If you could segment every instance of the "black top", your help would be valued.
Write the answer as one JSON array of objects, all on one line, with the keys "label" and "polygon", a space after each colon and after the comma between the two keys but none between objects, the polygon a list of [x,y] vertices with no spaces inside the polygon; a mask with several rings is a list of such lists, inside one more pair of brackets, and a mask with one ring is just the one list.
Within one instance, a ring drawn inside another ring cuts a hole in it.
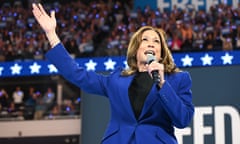
[{"label": "black top", "polygon": [[145,100],[151,89],[154,82],[152,78],[150,76],[148,72],[137,72],[129,88],[128,92],[131,104],[136,118],[138,118],[140,116]]}]

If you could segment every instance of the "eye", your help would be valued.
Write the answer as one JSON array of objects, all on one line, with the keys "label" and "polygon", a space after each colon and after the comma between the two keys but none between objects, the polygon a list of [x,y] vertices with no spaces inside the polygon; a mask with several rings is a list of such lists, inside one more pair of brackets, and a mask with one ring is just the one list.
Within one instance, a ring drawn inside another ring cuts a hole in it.
[{"label": "eye", "polygon": [[147,41],[149,39],[145,38],[142,38],[142,41]]},{"label": "eye", "polygon": [[156,43],[160,43],[160,40],[157,39],[153,41]]}]

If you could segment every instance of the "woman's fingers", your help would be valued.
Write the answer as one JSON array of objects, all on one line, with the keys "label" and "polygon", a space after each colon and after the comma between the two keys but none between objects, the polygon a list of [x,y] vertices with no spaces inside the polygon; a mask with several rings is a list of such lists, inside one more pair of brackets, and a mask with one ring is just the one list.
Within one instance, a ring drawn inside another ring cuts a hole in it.
[{"label": "woman's fingers", "polygon": [[32,5],[33,9],[32,11],[36,19],[39,20],[40,18],[40,17],[44,16],[45,17],[49,17],[45,10],[44,9],[41,4],[37,4],[33,3]]},{"label": "woman's fingers", "polygon": [[41,4],[39,2],[38,6],[41,13],[41,14],[46,15],[48,15]]},{"label": "woman's fingers", "polygon": [[37,4],[33,3],[32,6],[33,9],[32,10],[34,16],[37,21],[45,33],[49,33],[53,32],[54,34],[56,26],[55,11],[53,11],[49,14],[51,15],[47,14],[47,13],[41,4]]},{"label": "woman's fingers", "polygon": [[32,8],[32,11],[35,17],[38,17],[40,14],[37,7],[35,3],[33,3],[32,6],[33,10]]}]

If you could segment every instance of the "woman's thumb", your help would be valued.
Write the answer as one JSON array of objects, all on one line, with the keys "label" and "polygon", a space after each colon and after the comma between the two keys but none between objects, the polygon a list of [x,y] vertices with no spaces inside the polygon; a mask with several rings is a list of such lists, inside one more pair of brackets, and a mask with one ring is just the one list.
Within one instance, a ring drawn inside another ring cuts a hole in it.
[{"label": "woman's thumb", "polygon": [[53,17],[55,20],[55,11],[53,9],[50,14],[52,19]]}]

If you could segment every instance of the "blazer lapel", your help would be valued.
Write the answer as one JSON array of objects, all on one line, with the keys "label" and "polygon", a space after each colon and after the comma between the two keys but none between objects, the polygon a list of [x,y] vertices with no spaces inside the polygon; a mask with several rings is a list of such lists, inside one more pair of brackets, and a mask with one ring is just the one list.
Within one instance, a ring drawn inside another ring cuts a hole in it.
[{"label": "blazer lapel", "polygon": [[[139,119],[140,119],[146,114],[153,104],[157,101],[158,97],[159,96],[155,93],[158,93],[159,89],[158,91],[157,87],[155,83],[152,87],[152,88],[148,95],[146,99],[141,113]],[[168,79],[168,75],[166,73],[165,77],[165,81],[169,80]]]},{"label": "blazer lapel", "polygon": [[155,84],[154,84],[145,101],[144,104],[142,111],[139,118],[140,119],[146,114],[151,107],[157,100],[158,96],[157,98],[156,92],[157,94],[157,89]]},{"label": "blazer lapel", "polygon": [[126,111],[134,120],[135,122],[136,120],[135,115],[132,107],[128,93],[128,89],[135,75],[133,75],[127,78],[128,80],[126,84],[126,81],[124,81],[126,86],[127,84],[128,86],[127,87],[126,94],[122,95],[125,97],[122,97],[123,104],[125,105]]}]

